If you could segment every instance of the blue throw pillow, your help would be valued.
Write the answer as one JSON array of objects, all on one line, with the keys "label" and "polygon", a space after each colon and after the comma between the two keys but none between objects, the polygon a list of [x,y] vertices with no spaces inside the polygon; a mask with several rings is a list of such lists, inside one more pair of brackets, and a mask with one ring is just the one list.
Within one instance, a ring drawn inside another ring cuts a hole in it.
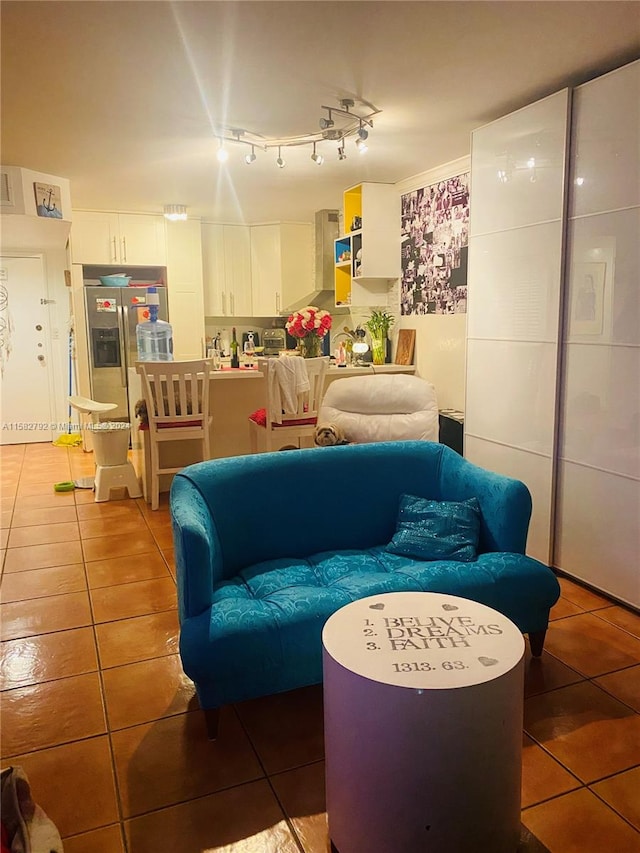
[{"label": "blue throw pillow", "polygon": [[395,534],[386,548],[389,552],[425,561],[446,560],[468,562],[477,560],[477,549],[479,540],[481,516],[479,502],[476,497],[460,502],[434,501],[406,494],[401,496]]}]

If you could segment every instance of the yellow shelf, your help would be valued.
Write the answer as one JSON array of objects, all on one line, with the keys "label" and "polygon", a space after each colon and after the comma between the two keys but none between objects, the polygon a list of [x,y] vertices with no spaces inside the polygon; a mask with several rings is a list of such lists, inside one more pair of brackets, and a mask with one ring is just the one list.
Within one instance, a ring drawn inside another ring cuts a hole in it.
[{"label": "yellow shelf", "polygon": [[345,232],[349,232],[354,218],[358,217],[362,220],[362,186],[360,185],[344,192],[343,196],[344,214],[344,226]]},{"label": "yellow shelf", "polygon": [[335,275],[335,300],[336,304],[346,304],[350,301],[351,289],[351,268],[350,261],[346,263],[336,266]]}]

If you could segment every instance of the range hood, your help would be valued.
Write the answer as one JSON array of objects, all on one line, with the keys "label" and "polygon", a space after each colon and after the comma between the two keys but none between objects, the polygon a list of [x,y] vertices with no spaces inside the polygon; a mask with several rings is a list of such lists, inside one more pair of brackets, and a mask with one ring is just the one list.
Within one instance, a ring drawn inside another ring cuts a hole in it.
[{"label": "range hood", "polygon": [[310,305],[327,310],[333,315],[348,314],[349,310],[348,306],[335,306],[335,286],[334,273],[335,269],[334,252],[334,242],[339,236],[339,210],[326,209],[315,212],[315,270],[314,289],[304,297],[285,307],[281,313],[286,315]]}]

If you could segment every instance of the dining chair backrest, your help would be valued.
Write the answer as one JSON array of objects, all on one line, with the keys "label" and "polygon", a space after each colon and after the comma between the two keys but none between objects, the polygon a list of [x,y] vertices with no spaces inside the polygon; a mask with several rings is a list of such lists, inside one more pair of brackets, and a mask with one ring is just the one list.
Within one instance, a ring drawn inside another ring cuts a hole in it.
[{"label": "dining chair backrest", "polygon": [[160,362],[136,362],[136,370],[140,374],[148,423],[148,441],[145,458],[149,471],[152,510],[159,509],[160,475],[177,473],[184,466],[170,467],[162,465],[159,446],[163,442],[196,439],[202,443],[202,461],[210,458],[210,432],[211,416],[209,410],[209,397],[211,362],[206,359],[188,361]]},{"label": "dining chair backrest", "polygon": [[189,361],[161,362],[138,362],[137,367],[142,379],[143,392],[146,404],[150,430],[166,428],[182,428],[188,425],[196,426],[196,422],[206,420],[209,410],[209,396],[211,361],[204,359]]},{"label": "dining chair backrest", "polygon": [[258,424],[252,416],[250,420],[252,452],[257,452],[259,435],[264,435],[264,448],[268,451],[284,446],[301,446],[300,442],[306,440],[309,445],[316,425],[329,363],[329,357],[303,359],[297,356],[283,356],[279,358],[259,359],[258,368],[265,376],[265,393],[264,420]]}]

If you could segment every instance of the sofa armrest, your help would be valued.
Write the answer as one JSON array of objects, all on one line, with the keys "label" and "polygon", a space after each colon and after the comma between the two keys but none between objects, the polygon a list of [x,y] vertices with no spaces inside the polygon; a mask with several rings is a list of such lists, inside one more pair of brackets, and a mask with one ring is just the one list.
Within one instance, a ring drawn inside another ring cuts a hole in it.
[{"label": "sofa armrest", "polygon": [[170,504],[174,541],[179,613],[181,623],[186,619],[200,614],[211,606],[213,585],[223,577],[219,538],[207,504],[197,488],[188,480],[184,479],[178,474],[171,485]]},{"label": "sofa armrest", "polygon": [[526,485],[520,481],[479,467],[461,457],[449,448],[443,447],[440,474],[441,500],[461,501],[475,496],[480,503],[482,519],[479,550],[518,553],[525,553],[528,530],[532,507],[531,495]]}]

